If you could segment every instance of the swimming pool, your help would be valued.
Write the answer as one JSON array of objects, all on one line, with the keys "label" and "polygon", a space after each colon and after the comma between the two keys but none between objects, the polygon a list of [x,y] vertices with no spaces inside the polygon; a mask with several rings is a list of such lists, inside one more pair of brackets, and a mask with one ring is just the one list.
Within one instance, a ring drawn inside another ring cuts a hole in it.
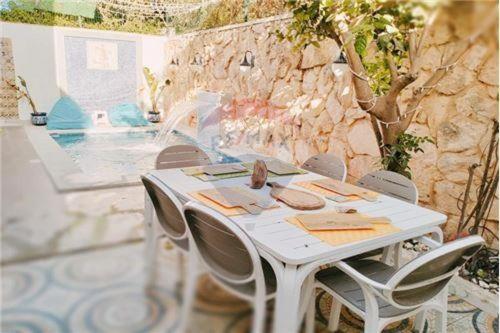
[{"label": "swimming pool", "polygon": [[[149,131],[136,131],[109,133],[54,133],[50,135],[57,143],[72,159],[86,176],[104,178],[108,177],[113,178],[121,176],[138,176],[154,168],[156,156],[165,146],[155,143],[156,130]],[[174,131],[168,145],[189,144],[198,146],[206,152],[214,163],[230,163],[240,161],[215,149],[199,144],[192,138],[178,131]]]}]

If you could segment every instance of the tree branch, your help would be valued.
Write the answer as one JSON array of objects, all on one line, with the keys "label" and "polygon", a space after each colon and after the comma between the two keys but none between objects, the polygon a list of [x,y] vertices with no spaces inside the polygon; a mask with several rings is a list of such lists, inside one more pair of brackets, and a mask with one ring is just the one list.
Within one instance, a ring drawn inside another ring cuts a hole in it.
[{"label": "tree branch", "polygon": [[409,55],[410,65],[410,72],[411,72],[416,68],[416,64],[418,57],[417,52],[418,48],[417,41],[417,30],[413,30],[409,32],[408,36],[409,52],[408,50]]},{"label": "tree branch", "polygon": [[[410,68],[410,72],[416,73],[420,66],[419,60],[424,46],[425,41],[427,38],[430,28],[433,24],[438,15],[440,7],[434,11],[429,17],[429,18],[425,24],[417,44],[416,38],[417,36],[416,31],[411,33],[410,34],[410,59],[411,63]],[[412,47],[412,40],[413,38],[415,43]]]},{"label": "tree branch", "polygon": [[384,142],[382,134],[380,130],[377,118],[375,116],[371,115],[370,119],[374,132],[377,142],[379,150],[381,157],[385,156],[384,155]]},{"label": "tree branch", "polygon": [[391,87],[388,93],[387,92],[387,97],[389,101],[395,100],[401,91],[416,80],[418,78],[418,74],[408,73],[398,77],[395,81],[392,82]]},{"label": "tree branch", "polygon": [[390,71],[391,77],[391,84],[395,82],[398,78],[398,72],[396,64],[395,64],[393,55],[389,52],[385,54],[385,57]]},{"label": "tree branch", "polygon": [[366,78],[366,72],[360,56],[356,51],[354,45],[354,39],[352,34],[348,31],[342,33],[343,46],[345,50],[349,65],[351,68],[357,75],[353,75],[353,81],[355,89],[357,100],[358,98],[358,103],[363,110],[370,110],[373,108],[374,98],[374,94],[370,86],[367,81],[361,78]]}]

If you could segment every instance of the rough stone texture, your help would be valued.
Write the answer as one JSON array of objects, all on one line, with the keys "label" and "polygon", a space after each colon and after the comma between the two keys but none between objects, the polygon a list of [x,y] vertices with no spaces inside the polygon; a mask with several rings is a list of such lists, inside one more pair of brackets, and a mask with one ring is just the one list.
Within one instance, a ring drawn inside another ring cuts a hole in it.
[{"label": "rough stone texture", "polygon": [[361,120],[353,124],[350,129],[348,135],[348,142],[352,149],[355,154],[364,154],[376,157],[380,155],[378,147],[373,131],[371,124],[368,120]]},{"label": "rough stone texture", "polygon": [[498,88],[498,78],[499,74],[498,69],[498,51],[495,55],[490,57],[486,63],[482,68],[480,71],[479,76],[479,80],[487,84],[497,86],[497,90]]},{"label": "rough stone texture", "polygon": [[486,125],[460,115],[456,115],[448,121],[444,122],[438,127],[437,140],[438,147],[441,152],[454,152],[459,153],[477,147],[485,133],[487,129]]},{"label": "rough stone texture", "polygon": [[325,40],[320,43],[320,48],[310,45],[304,49],[303,53],[300,68],[303,69],[307,69],[312,68],[318,66],[324,65],[332,61],[332,56],[339,53],[339,48],[333,40]]},{"label": "rough stone texture", "polygon": [[[174,83],[166,93],[167,104],[189,99],[197,89],[223,91],[238,101],[245,101],[249,106],[241,106],[245,111],[234,119],[224,120],[225,134],[233,145],[247,145],[256,150],[299,165],[316,153],[327,152],[338,156],[348,164],[349,180],[353,181],[370,171],[380,168],[379,155],[368,115],[358,108],[350,74],[335,78],[331,71],[331,63],[339,47],[332,41],[323,41],[320,48],[310,46],[301,51],[294,51],[291,42],[279,42],[271,32],[285,27],[285,22],[265,22],[224,31],[214,30],[205,32],[203,36],[185,35],[177,36],[168,44],[166,74],[172,78]],[[489,138],[492,119],[498,119],[498,53],[493,35],[487,35],[469,49],[456,65],[422,101],[413,122],[408,131],[420,136],[430,136],[435,142],[423,145],[424,153],[416,153],[410,163],[414,181],[419,189],[420,203],[448,214],[450,221],[446,230],[453,233],[454,221],[458,221],[457,197],[464,191],[468,165],[479,161]],[[412,86],[422,85],[440,65],[444,54],[448,55],[450,42],[466,33],[467,26],[451,27],[440,19],[431,30],[423,52],[420,77]],[[255,68],[245,73],[240,72],[239,64],[246,50],[251,50],[255,56]],[[199,67],[189,65],[197,51],[203,55],[204,65]],[[400,101],[404,104],[412,94],[412,87],[403,92]],[[172,55],[181,59],[181,66],[169,66]]]},{"label": "rough stone texture", "polygon": [[474,76],[473,72],[466,68],[462,66],[457,66],[437,84],[436,89],[439,93],[446,95],[455,95],[466,87],[474,81]]}]

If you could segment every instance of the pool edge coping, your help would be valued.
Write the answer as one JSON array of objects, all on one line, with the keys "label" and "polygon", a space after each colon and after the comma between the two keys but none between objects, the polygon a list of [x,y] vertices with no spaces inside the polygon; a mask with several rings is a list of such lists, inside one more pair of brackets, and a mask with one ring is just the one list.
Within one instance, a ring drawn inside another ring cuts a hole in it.
[{"label": "pool edge coping", "polygon": [[[54,185],[58,192],[66,192],[92,190],[121,187],[140,185],[139,177],[131,177],[129,178],[123,177],[112,179],[108,181],[98,180],[94,180],[73,182],[67,179],[69,176],[80,176],[83,178],[87,177],[79,167],[63,149],[51,138],[50,134],[55,133],[69,133],[60,131],[50,131],[43,127],[32,126],[27,124],[23,128],[33,147],[39,158],[42,162]],[[72,131],[72,133],[85,132],[81,130],[78,131]],[[116,132],[127,132],[125,130]]]},{"label": "pool edge coping", "polygon": [[[82,178],[88,177],[55,140],[50,136],[53,134],[77,134],[81,133],[100,134],[113,133],[144,132],[154,130],[161,130],[161,126],[157,125],[137,128],[130,127],[81,129],[61,130],[49,130],[43,126],[34,126],[29,123],[20,124],[24,129],[26,134],[49,176],[57,191],[62,193],[66,192],[87,191],[122,187],[137,186],[141,185],[140,175],[126,176],[122,176],[107,180],[97,180],[91,179],[87,181],[72,181],[67,178],[71,176],[78,176]],[[195,133],[197,129],[185,126],[180,126],[174,130],[180,133],[191,138],[196,141]],[[230,151],[233,149],[220,149],[221,152],[231,157],[236,157],[235,151]]]}]

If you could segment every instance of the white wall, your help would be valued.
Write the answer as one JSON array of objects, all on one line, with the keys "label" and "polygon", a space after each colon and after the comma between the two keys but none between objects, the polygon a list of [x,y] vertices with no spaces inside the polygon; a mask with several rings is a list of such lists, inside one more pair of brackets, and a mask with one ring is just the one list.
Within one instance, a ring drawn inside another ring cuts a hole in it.
[{"label": "white wall", "polygon": [[[45,112],[49,111],[54,103],[60,96],[56,81],[56,72],[54,38],[54,30],[50,27],[19,24],[0,23],[0,34],[4,37],[10,38],[12,41],[13,54],[16,76],[19,75],[26,80],[31,94],[40,112]],[[30,108],[24,100],[19,104],[20,110],[20,116],[23,120],[29,118]]]},{"label": "white wall", "polygon": [[[80,36],[119,40],[137,40],[138,56],[138,65],[137,72],[139,89],[143,87],[145,83],[142,74],[142,67],[147,66],[160,75],[163,75],[163,68],[165,64],[164,53],[166,37],[86,29],[59,27],[53,27],[25,24],[0,22],[0,36],[12,39],[13,56],[16,74],[21,76],[27,81],[30,92],[40,112],[49,112],[54,104],[61,95],[61,91],[65,91],[64,48],[63,41],[65,36]],[[24,102],[20,102],[20,118],[29,119],[30,107]],[[138,92],[138,97],[147,96],[147,94]],[[142,98],[138,98],[139,104],[143,104]]]}]

